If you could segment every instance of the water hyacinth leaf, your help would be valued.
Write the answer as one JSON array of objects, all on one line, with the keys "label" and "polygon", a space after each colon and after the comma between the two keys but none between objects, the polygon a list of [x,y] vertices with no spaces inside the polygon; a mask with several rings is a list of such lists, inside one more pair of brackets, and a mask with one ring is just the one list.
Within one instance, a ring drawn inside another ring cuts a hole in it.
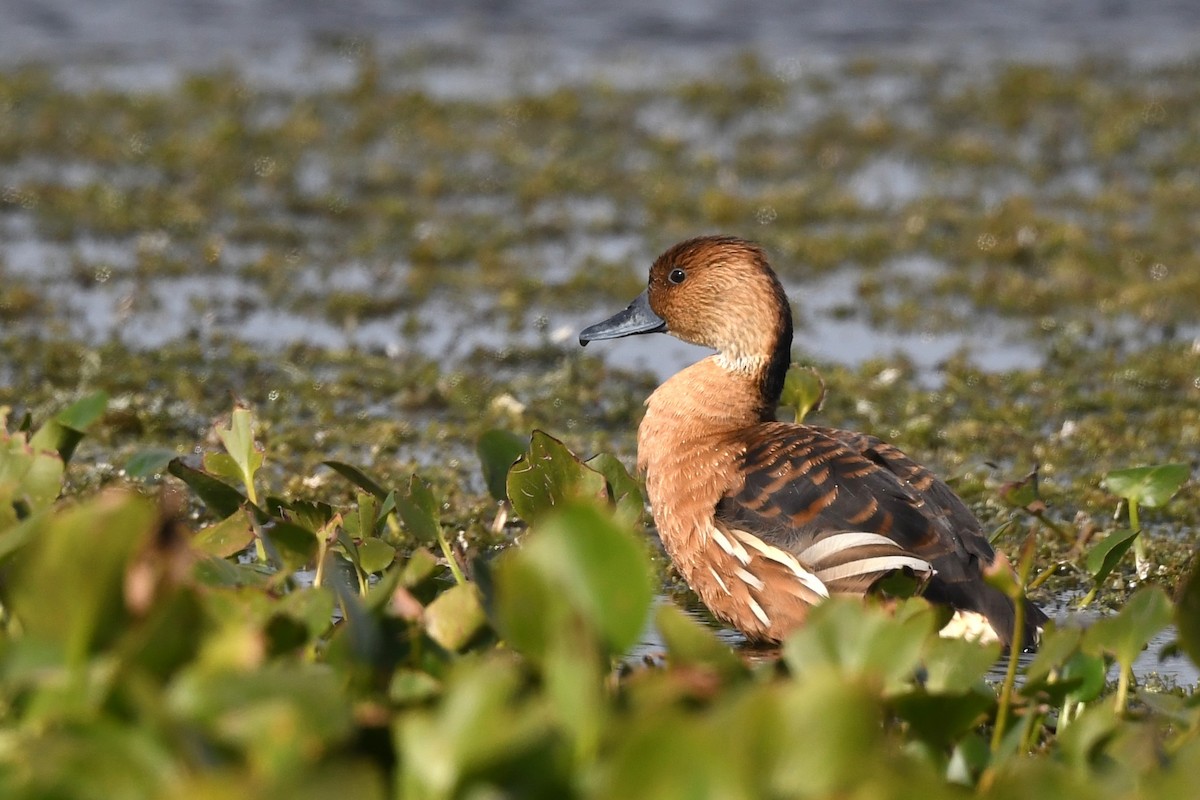
[{"label": "water hyacinth leaf", "polygon": [[395,562],[396,549],[379,538],[372,537],[363,540],[358,547],[358,555],[361,568],[368,574],[381,572]]},{"label": "water hyacinth leaf", "polygon": [[1025,670],[1025,688],[1036,690],[1059,670],[1072,653],[1078,650],[1083,634],[1083,629],[1075,626],[1059,627],[1052,622],[1045,630],[1038,646],[1038,651]]},{"label": "water hyacinth leaf", "polygon": [[334,517],[334,510],[330,504],[322,502],[293,500],[277,506],[272,511],[275,515],[308,529],[315,533],[320,531],[328,525]]},{"label": "water hyacinth leaf", "polygon": [[431,639],[446,650],[455,651],[463,649],[485,627],[487,619],[482,607],[477,590],[470,584],[456,584],[443,592],[424,609],[424,628]]},{"label": "water hyacinth leaf", "polygon": [[1083,639],[1085,647],[1093,652],[1099,651],[1111,654],[1122,666],[1129,667],[1153,637],[1166,627],[1172,620],[1172,607],[1170,601],[1160,586],[1147,586],[1139,590],[1131,597],[1118,614],[1098,620],[1088,629]]},{"label": "water hyacinth leaf", "polygon": [[192,576],[199,584],[215,588],[232,588],[248,586],[263,586],[270,580],[270,576],[246,565],[234,563],[224,558],[212,556],[198,561],[193,569]]},{"label": "water hyacinth leaf", "polygon": [[1077,703],[1088,703],[1099,697],[1105,686],[1108,668],[1103,658],[1076,651],[1064,663],[1060,672],[1062,684],[1071,688],[1060,702]]},{"label": "water hyacinth leaf", "polygon": [[332,623],[332,616],[335,606],[334,592],[325,587],[310,587],[290,592],[278,600],[273,606],[273,613],[278,614],[285,614],[305,625],[310,638],[314,639],[328,630]]},{"label": "water hyacinth leaf", "polygon": [[[394,736],[404,768],[396,771],[396,797],[437,798],[468,796],[464,783],[468,775],[502,789],[510,797],[570,797],[565,788],[545,785],[553,777],[556,759],[542,746],[551,732],[551,720],[541,703],[520,702],[525,680],[510,660],[493,658],[480,662],[463,662],[452,675],[435,708],[397,717]],[[535,763],[537,768],[520,768]],[[521,781],[534,784],[521,787]]]},{"label": "water hyacinth leaf", "polygon": [[422,703],[438,696],[441,691],[442,684],[438,679],[426,672],[421,670],[401,668],[395,671],[392,676],[388,689],[388,698],[391,702],[403,705]]},{"label": "water hyacinth leaf", "polygon": [[170,474],[178,478],[188,485],[211,512],[220,518],[225,518],[233,514],[247,501],[244,495],[228,484],[207,473],[188,466],[178,457],[169,462],[167,469]]},{"label": "water hyacinth leaf", "polygon": [[160,475],[166,471],[169,463],[176,455],[176,451],[163,448],[148,448],[134,453],[125,463],[124,469],[126,474],[133,478],[141,479]]},{"label": "water hyacinth leaf", "polygon": [[326,665],[283,662],[252,671],[234,671],[227,668],[205,670],[200,663],[172,684],[166,696],[166,704],[171,713],[194,724],[218,741],[241,749],[252,764],[267,774],[286,774],[318,758],[329,746],[345,740],[352,731],[351,704],[345,696],[343,679]]},{"label": "water hyacinth leaf", "polygon": [[964,733],[973,729],[986,720],[997,701],[994,692],[985,688],[955,693],[931,693],[919,690],[898,695],[889,701],[889,706],[900,719],[904,721],[919,738],[940,747],[950,746]]},{"label": "water hyacinth leaf", "polygon": [[358,539],[365,539],[372,536],[375,532],[378,510],[378,501],[376,496],[360,491],[357,495],[357,504],[355,509],[344,515],[344,525],[350,535]]},{"label": "water hyacinth leaf", "polygon": [[[851,794],[850,787],[862,785],[864,765],[882,746],[884,711],[876,689],[869,681],[847,680],[845,675],[827,665],[804,675],[803,680],[792,683],[782,695],[778,717],[782,731],[792,745],[786,757],[777,760],[773,783],[780,796],[840,796]],[[812,736],[814,730],[821,730],[821,736]]]},{"label": "water hyacinth leaf", "polygon": [[419,541],[425,543],[437,541],[440,533],[440,503],[433,494],[430,485],[414,473],[410,478],[407,490],[396,495],[396,507],[405,529]]},{"label": "water hyacinth leaf", "polygon": [[402,582],[404,586],[411,588],[419,585],[434,575],[438,569],[438,560],[429,550],[419,547],[414,549],[403,565]]},{"label": "water hyacinth leaf", "polygon": [[1122,557],[1129,549],[1140,532],[1127,528],[1113,531],[1089,549],[1086,559],[1086,567],[1097,583],[1103,582],[1120,561]]},{"label": "water hyacinth leaf", "polygon": [[248,408],[238,406],[234,409],[231,415],[228,428],[224,428],[219,425],[215,428],[215,432],[235,464],[240,475],[241,481],[248,491],[252,490],[255,475],[264,462],[264,455],[253,439],[253,417]]},{"label": "water hyacinth leaf", "polygon": [[509,500],[516,512],[528,523],[534,524],[539,516],[563,506],[572,500],[585,499],[602,502],[607,498],[608,488],[605,477],[582,462],[560,441],[541,431],[533,431],[528,450],[509,471],[506,484]]},{"label": "water hyacinth leaf", "polygon": [[1062,733],[1058,739],[1058,747],[1064,761],[1080,769],[1085,769],[1090,765],[1097,763],[1104,757],[1106,747],[1118,733],[1120,719],[1109,704],[1095,704],[1087,707]]},{"label": "water hyacinth leaf", "polygon": [[252,525],[246,512],[238,511],[226,518],[204,528],[192,539],[192,545],[203,553],[220,558],[227,558],[240,552],[252,543],[255,537]]},{"label": "water hyacinth leaf", "polygon": [[289,574],[304,567],[312,562],[318,551],[318,543],[315,534],[306,528],[284,521],[276,521],[270,525],[263,528],[262,535],[268,553],[284,573]]},{"label": "water hyacinth leaf", "polygon": [[230,482],[243,483],[243,476],[241,468],[233,457],[227,453],[221,452],[211,452],[203,454],[202,465],[205,472]]},{"label": "water hyacinth leaf", "polygon": [[485,432],[480,436],[477,446],[477,451],[486,485],[490,494],[499,502],[507,499],[506,483],[509,470],[526,450],[526,441],[524,437],[505,430],[494,429]]},{"label": "water hyacinth leaf", "polygon": [[795,422],[800,423],[810,414],[819,409],[825,395],[826,388],[823,378],[816,369],[792,363],[787,373],[780,401],[780,405],[793,411],[795,415]]},{"label": "water hyacinth leaf", "polygon": [[1190,658],[1194,664],[1200,665],[1200,563],[1196,563],[1177,598],[1174,615],[1180,645]]},{"label": "water hyacinth leaf", "polygon": [[370,493],[382,501],[388,493],[381,485],[359,468],[343,462],[332,460],[320,462],[348,479],[352,483]]},{"label": "water hyacinth leaf", "polygon": [[654,617],[655,625],[666,646],[671,666],[703,667],[709,669],[726,678],[748,674],[746,666],[730,647],[719,640],[711,629],[692,619],[679,608],[671,603],[664,603],[658,607]]},{"label": "water hyacinth leaf", "polygon": [[1139,467],[1113,471],[1106,474],[1103,480],[1104,487],[1115,495],[1128,501],[1150,508],[1157,508],[1165,505],[1186,481],[1190,475],[1190,465],[1181,463]]},{"label": "water hyacinth leaf", "polygon": [[12,561],[5,576],[4,605],[19,621],[24,635],[58,644],[70,664],[81,664],[87,653],[119,632],[127,618],[124,596],[125,579],[130,561],[158,526],[158,515],[150,501],[131,494],[109,493],[50,517],[39,518],[40,534],[29,540],[21,558]]},{"label": "water hyacinth leaf", "polygon": [[0,428],[0,530],[13,526],[20,520],[52,505],[59,495],[65,470],[64,462],[57,452],[46,450],[36,450],[25,441],[23,434],[9,435]]},{"label": "water hyacinth leaf", "polygon": [[983,644],[956,638],[935,637],[928,640],[921,659],[925,674],[923,685],[926,691],[933,694],[954,694],[967,692],[978,688],[1001,654],[1001,646],[997,643]]},{"label": "water hyacinth leaf", "polygon": [[520,550],[507,553],[497,571],[497,616],[502,632],[516,646],[536,654],[544,652],[547,642],[563,632],[559,628],[569,616],[580,619],[611,653],[622,653],[635,642],[643,626],[652,596],[651,572],[641,544],[633,535],[593,506],[574,504],[544,518]]},{"label": "water hyacinth leaf", "polygon": [[585,462],[586,466],[602,474],[607,482],[610,498],[614,502],[616,515],[622,523],[633,526],[640,524],[644,510],[644,501],[639,483],[629,472],[621,461],[611,454],[601,453]]},{"label": "water hyacinth leaf", "polygon": [[914,673],[926,640],[937,628],[937,616],[927,602],[919,599],[908,600],[898,605],[894,613],[855,599],[834,597],[814,607],[805,626],[788,637],[782,648],[784,660],[795,675],[817,668],[834,667],[849,676],[872,676],[881,681],[887,692],[900,691]]},{"label": "water hyacinth leaf", "polygon": [[69,462],[77,445],[82,439],[87,428],[103,415],[109,399],[107,393],[99,391],[79,400],[46,422],[30,439],[30,445],[36,450],[50,450],[58,453],[64,463]]}]

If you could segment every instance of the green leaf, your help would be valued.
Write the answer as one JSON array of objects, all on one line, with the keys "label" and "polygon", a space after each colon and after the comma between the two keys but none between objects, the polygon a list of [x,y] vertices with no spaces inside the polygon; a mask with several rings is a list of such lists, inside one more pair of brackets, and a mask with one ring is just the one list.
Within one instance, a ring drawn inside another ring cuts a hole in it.
[{"label": "green leaf", "polygon": [[28,540],[20,558],[11,560],[5,573],[4,606],[19,620],[22,634],[59,647],[69,664],[83,666],[88,654],[104,646],[121,633],[129,618],[124,597],[126,575],[132,560],[158,528],[158,516],[151,501],[133,494],[109,493],[38,521],[40,533]]},{"label": "green leaf", "polygon": [[378,501],[374,495],[360,491],[357,495],[357,505],[355,509],[344,516],[344,526],[351,535],[357,539],[366,539],[373,536],[375,532],[378,510]]},{"label": "green leaf", "polygon": [[395,561],[396,549],[379,538],[371,537],[361,541],[358,547],[358,553],[361,567],[367,574],[381,572],[388,567]]},{"label": "green leaf", "polygon": [[315,534],[308,529],[292,523],[276,520],[269,526],[263,528],[262,535],[267,550],[282,572],[289,574],[304,567],[312,562],[318,551],[318,542]]},{"label": "green leaf", "polygon": [[1117,615],[1103,618],[1093,623],[1084,636],[1084,645],[1093,652],[1097,650],[1112,654],[1122,666],[1128,668],[1152,638],[1170,623],[1172,618],[1171,603],[1162,588],[1157,586],[1146,586],[1136,592]]},{"label": "green leaf", "polygon": [[543,432],[535,430],[531,437],[529,449],[509,471],[507,481],[508,497],[515,511],[528,523],[535,524],[539,516],[565,505],[570,501],[584,499],[601,502],[607,498],[607,483],[603,475],[582,463],[563,443]]},{"label": "green leaf", "polygon": [[238,510],[247,500],[238,490],[207,473],[187,466],[180,458],[170,460],[167,468],[169,473],[178,478],[188,485],[213,513],[220,518],[228,517]]},{"label": "green leaf", "polygon": [[493,498],[499,501],[507,500],[506,483],[509,470],[526,449],[526,441],[523,437],[505,430],[493,429],[483,433],[478,442],[477,451],[486,485]]},{"label": "green leaf", "polygon": [[396,505],[405,529],[422,543],[428,543],[436,541],[440,532],[440,503],[433,494],[429,484],[415,474],[411,477],[406,491],[396,495]]},{"label": "green leaf", "polygon": [[430,638],[446,650],[457,651],[465,647],[485,626],[486,618],[476,588],[470,584],[456,584],[440,594],[425,609],[423,618],[425,629]]},{"label": "green leaf", "polygon": [[254,476],[264,462],[263,454],[254,441],[252,412],[243,407],[236,407],[232,412],[228,428],[216,427],[215,432],[235,464],[242,483],[248,493],[253,494]]},{"label": "green leaf", "polygon": [[328,460],[321,463],[337,472],[357,486],[367,491],[381,501],[387,496],[388,492],[378,483],[357,467],[340,461]]},{"label": "green leaf", "polygon": [[1139,467],[1108,472],[1103,480],[1103,484],[1110,492],[1130,502],[1150,508],[1157,508],[1166,504],[1190,476],[1190,465],[1181,463]]},{"label": "green leaf", "polygon": [[45,423],[30,439],[30,445],[36,450],[51,450],[58,453],[64,463],[69,462],[77,445],[82,439],[87,428],[103,415],[108,403],[108,394],[102,391],[98,391],[76,402]]},{"label": "green leaf", "polygon": [[1139,532],[1135,530],[1123,529],[1111,532],[1104,538],[1091,547],[1087,554],[1085,563],[1088,570],[1092,575],[1096,583],[1102,583],[1120,561],[1122,557],[1130,548]]},{"label": "green leaf", "polygon": [[806,624],[787,638],[783,646],[783,658],[794,675],[818,668],[835,667],[847,676],[868,676],[880,681],[886,692],[900,691],[911,678],[919,662],[926,638],[932,636],[939,620],[931,606],[921,599],[908,600],[898,606],[895,614],[857,599],[835,596],[814,607]]},{"label": "green leaf", "polygon": [[221,558],[226,558],[241,552],[254,541],[254,531],[247,514],[243,512],[236,512],[228,517],[199,531],[192,541],[193,546],[203,553]]},{"label": "green leaf", "polygon": [[717,638],[712,629],[697,622],[672,603],[662,603],[655,614],[655,625],[666,646],[671,665],[675,667],[682,666],[707,668],[726,678],[748,674],[748,670],[742,660],[724,643]]},{"label": "green leaf", "polygon": [[1192,567],[1191,573],[1178,596],[1174,614],[1180,644],[1194,664],[1200,665],[1200,561]]},{"label": "green leaf", "polygon": [[1002,653],[999,643],[986,644],[954,638],[943,638],[939,636],[928,640],[921,660],[926,673],[923,683],[926,692],[937,694],[958,694],[974,690],[981,685],[990,669],[994,666]]},{"label": "green leaf", "polygon": [[575,635],[581,629],[604,645],[609,653],[622,653],[638,639],[654,591],[650,571],[641,542],[593,506],[574,504],[544,517],[521,548],[504,554],[496,571],[496,615],[503,634],[514,646],[534,656],[543,657],[552,641]]},{"label": "green leaf", "polygon": [[644,502],[640,486],[637,480],[632,477],[621,461],[611,454],[601,453],[585,462],[586,466],[601,473],[607,482],[610,499],[614,502],[616,515],[622,523],[633,526],[640,525],[644,510]]},{"label": "green leaf", "polygon": [[825,383],[818,371],[811,367],[806,367],[793,363],[787,372],[780,400],[780,405],[793,411],[795,415],[795,422],[800,423],[811,413],[819,409],[825,394]]},{"label": "green leaf", "polygon": [[224,452],[208,452],[203,455],[202,460],[203,470],[215,476],[236,483],[245,483],[241,468],[232,456]]},{"label": "green leaf", "polygon": [[169,463],[176,455],[175,451],[163,448],[150,448],[136,452],[126,461],[124,469],[129,477],[142,479],[161,474],[166,471]]}]

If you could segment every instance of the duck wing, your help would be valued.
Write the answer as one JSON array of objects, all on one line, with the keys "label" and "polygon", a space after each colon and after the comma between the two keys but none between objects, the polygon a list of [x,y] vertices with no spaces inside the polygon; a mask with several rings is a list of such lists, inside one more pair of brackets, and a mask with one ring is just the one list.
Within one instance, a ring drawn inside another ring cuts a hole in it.
[{"label": "duck wing", "polygon": [[[757,430],[743,457],[739,476],[717,505],[716,522],[741,537],[753,536],[769,547],[789,553],[824,582],[831,592],[863,594],[888,574],[907,569],[928,580],[923,593],[931,601],[982,614],[1007,644],[1015,621],[1009,599],[983,580],[982,570],[997,558],[974,515],[944,482],[896,448],[870,436],[833,429],[770,422]],[[1035,628],[1045,621],[1045,616],[1030,603],[1029,623]],[[923,562],[933,568],[923,575],[918,565]]]}]

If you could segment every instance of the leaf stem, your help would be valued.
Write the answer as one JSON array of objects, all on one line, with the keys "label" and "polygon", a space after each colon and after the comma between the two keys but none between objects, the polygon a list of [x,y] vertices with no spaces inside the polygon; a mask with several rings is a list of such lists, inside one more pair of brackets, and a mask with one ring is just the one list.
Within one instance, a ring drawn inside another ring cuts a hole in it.
[{"label": "leaf stem", "polygon": [[437,533],[437,539],[442,552],[448,563],[448,565],[458,585],[465,585],[468,583],[458,564],[457,560],[445,536],[444,530],[439,526]]}]

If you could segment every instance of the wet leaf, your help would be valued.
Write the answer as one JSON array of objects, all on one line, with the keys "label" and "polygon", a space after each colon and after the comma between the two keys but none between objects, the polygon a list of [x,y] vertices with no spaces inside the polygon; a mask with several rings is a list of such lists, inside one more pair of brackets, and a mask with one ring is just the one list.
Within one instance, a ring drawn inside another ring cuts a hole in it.
[{"label": "wet leaf", "polygon": [[254,478],[258,470],[264,462],[264,455],[254,440],[253,431],[253,416],[249,409],[237,406],[232,412],[228,428],[216,427],[215,432],[235,464],[241,482],[248,492],[253,492]]},{"label": "wet leaf", "polygon": [[1128,501],[1150,508],[1157,508],[1165,505],[1186,481],[1190,475],[1190,465],[1181,463],[1139,467],[1113,471],[1106,474],[1103,480],[1104,487],[1114,494]]},{"label": "wet leaf", "polygon": [[603,475],[582,463],[563,443],[541,431],[534,431],[527,451],[508,473],[507,486],[508,497],[515,511],[528,523],[534,524],[539,516],[562,506],[573,500],[585,499],[602,502],[607,496],[607,483]]},{"label": "wet leaf", "polygon": [[168,463],[168,472],[181,480],[191,488],[212,513],[221,518],[225,518],[236,512],[247,500],[238,490],[209,474],[187,466],[178,457]]},{"label": "wet leaf", "polygon": [[601,453],[584,462],[586,466],[602,474],[607,482],[610,499],[614,502],[616,515],[624,524],[635,526],[641,523],[645,507],[640,485],[636,479],[632,477],[621,461],[611,454]]},{"label": "wet leaf", "polygon": [[526,451],[526,438],[505,430],[494,429],[485,432],[480,436],[477,447],[477,451],[486,485],[493,498],[499,501],[507,500],[506,482],[509,470],[513,465]]},{"label": "wet leaf", "polygon": [[887,691],[898,691],[910,680],[919,662],[925,639],[933,634],[938,620],[928,603],[919,599],[906,601],[897,607],[904,612],[890,613],[878,607],[867,605],[856,599],[834,597],[814,607],[805,626],[796,631],[783,644],[783,657],[792,673],[799,674],[821,667],[834,667],[847,676],[868,676],[880,681]]},{"label": "wet leaf", "polygon": [[124,469],[130,477],[142,479],[161,474],[167,471],[168,464],[176,455],[175,451],[164,448],[148,448],[135,453],[126,461]]},{"label": "wet leaf", "polygon": [[1132,545],[1139,532],[1131,529],[1119,529],[1111,532],[1104,538],[1090,548],[1086,557],[1086,567],[1097,583],[1102,583],[1117,565],[1122,557]]},{"label": "wet leaf", "polygon": [[456,584],[443,592],[424,609],[424,625],[429,637],[447,650],[458,651],[467,645],[483,628],[487,621],[476,588],[469,584]]},{"label": "wet leaf", "polygon": [[632,645],[641,631],[652,595],[652,584],[647,562],[640,542],[596,508],[585,505],[570,505],[544,518],[519,550],[507,552],[497,570],[497,619],[503,634],[513,645],[538,657],[546,652],[549,643],[581,623],[613,653],[623,652]]},{"label": "wet leaf", "polygon": [[343,462],[330,460],[320,462],[337,472],[357,486],[367,491],[381,501],[387,496],[388,492],[377,482],[359,468]]},{"label": "wet leaf", "polygon": [[396,549],[379,538],[372,537],[362,540],[357,548],[361,567],[365,573],[376,573],[381,572],[388,567],[395,561]]},{"label": "wet leaf", "polygon": [[193,546],[204,553],[221,558],[230,557],[242,551],[253,542],[255,537],[252,525],[246,513],[239,511],[214,524],[207,526],[197,533],[192,542]]},{"label": "wet leaf", "polygon": [[1094,652],[1098,650],[1113,655],[1119,663],[1128,668],[1152,638],[1172,621],[1172,605],[1161,587],[1148,586],[1140,589],[1132,596],[1118,614],[1098,620],[1088,630],[1084,637],[1085,646]]},{"label": "wet leaf", "polygon": [[315,534],[306,528],[283,521],[276,521],[262,529],[262,537],[268,553],[277,564],[282,572],[289,574],[306,566],[312,562],[318,551],[318,544]]},{"label": "wet leaf", "polygon": [[396,507],[406,531],[423,543],[437,542],[440,531],[440,503],[433,494],[429,484],[416,475],[412,475],[406,491],[396,495]]},{"label": "wet leaf", "polygon": [[82,439],[88,427],[103,415],[109,399],[107,393],[99,391],[81,399],[62,411],[42,426],[28,441],[35,450],[50,450],[58,453],[64,463],[69,462],[77,445]]},{"label": "wet leaf", "polygon": [[700,624],[686,615],[682,610],[670,603],[661,604],[655,614],[655,624],[666,646],[671,666],[705,667],[726,678],[747,674],[746,666],[730,647],[718,639],[710,628]]}]

